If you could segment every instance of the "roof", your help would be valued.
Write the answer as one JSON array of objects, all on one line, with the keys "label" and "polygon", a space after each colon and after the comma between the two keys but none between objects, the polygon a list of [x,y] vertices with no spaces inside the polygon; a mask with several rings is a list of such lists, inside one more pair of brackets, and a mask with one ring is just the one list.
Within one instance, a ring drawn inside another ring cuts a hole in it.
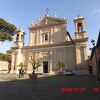
[{"label": "roof", "polygon": [[95,47],[93,47],[90,58],[91,60],[93,58],[94,50],[95,52]]},{"label": "roof", "polygon": [[75,20],[80,19],[84,19],[84,17],[82,16],[78,16],[73,19]]},{"label": "roof", "polygon": [[100,47],[100,30],[99,33],[97,43],[96,47]]},{"label": "roof", "polygon": [[90,58],[91,60],[94,54],[95,49],[99,47],[100,47],[100,30],[99,33],[97,43],[95,47],[93,47],[91,54],[91,56]]},{"label": "roof", "polygon": [[21,28],[17,28],[15,32],[23,32],[24,33],[23,29],[20,27]]},{"label": "roof", "polygon": [[70,39],[73,44],[75,44],[75,43],[72,38],[69,32],[68,31],[66,32]]},{"label": "roof", "polygon": [[48,26],[53,25],[66,24],[67,22],[67,20],[59,18],[49,16],[45,16],[39,20],[35,23],[30,25],[29,29],[36,29],[36,28]]}]

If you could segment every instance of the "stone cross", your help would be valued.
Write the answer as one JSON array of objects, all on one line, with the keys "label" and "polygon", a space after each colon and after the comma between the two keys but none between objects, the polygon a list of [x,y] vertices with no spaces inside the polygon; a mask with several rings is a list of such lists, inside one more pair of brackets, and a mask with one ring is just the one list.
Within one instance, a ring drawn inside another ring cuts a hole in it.
[{"label": "stone cross", "polygon": [[77,13],[77,17],[80,17],[79,10]]},{"label": "stone cross", "polygon": [[48,14],[49,9],[47,8],[45,11],[45,16],[49,15]]}]

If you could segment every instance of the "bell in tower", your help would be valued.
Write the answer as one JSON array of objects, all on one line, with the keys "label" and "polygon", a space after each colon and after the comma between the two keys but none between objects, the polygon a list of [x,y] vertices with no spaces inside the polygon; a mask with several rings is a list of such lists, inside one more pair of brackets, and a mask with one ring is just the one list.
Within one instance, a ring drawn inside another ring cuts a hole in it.
[{"label": "bell in tower", "polygon": [[82,32],[83,30],[82,23],[78,23],[77,28],[78,28],[78,32]]},{"label": "bell in tower", "polygon": [[77,39],[86,38],[86,34],[85,25],[85,18],[82,16],[76,15],[78,16],[74,18],[75,30],[75,38]]}]

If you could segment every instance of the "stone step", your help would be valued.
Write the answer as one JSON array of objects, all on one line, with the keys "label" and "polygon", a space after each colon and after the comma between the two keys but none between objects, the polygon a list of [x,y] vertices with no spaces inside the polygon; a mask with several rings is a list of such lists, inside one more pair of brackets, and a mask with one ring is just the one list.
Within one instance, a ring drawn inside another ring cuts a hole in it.
[{"label": "stone step", "polygon": [[89,75],[89,71],[87,70],[74,70],[73,73],[75,73],[77,75]]}]

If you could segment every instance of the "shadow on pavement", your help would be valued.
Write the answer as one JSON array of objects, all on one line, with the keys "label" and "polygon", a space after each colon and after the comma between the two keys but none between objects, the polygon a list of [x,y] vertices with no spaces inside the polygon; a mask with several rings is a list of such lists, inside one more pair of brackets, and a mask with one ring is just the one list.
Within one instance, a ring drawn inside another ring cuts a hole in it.
[{"label": "shadow on pavement", "polygon": [[[55,76],[41,77],[36,80],[24,79],[17,80],[5,81],[0,82],[0,100],[71,100],[75,99],[80,100],[98,100],[100,99],[100,92],[98,93],[93,93],[92,90],[93,88],[98,87],[100,88],[100,83],[96,82],[95,78],[91,76],[87,75],[83,75],[79,76]],[[84,93],[76,92],[61,92],[62,87],[63,88],[86,88],[86,91]]]}]

